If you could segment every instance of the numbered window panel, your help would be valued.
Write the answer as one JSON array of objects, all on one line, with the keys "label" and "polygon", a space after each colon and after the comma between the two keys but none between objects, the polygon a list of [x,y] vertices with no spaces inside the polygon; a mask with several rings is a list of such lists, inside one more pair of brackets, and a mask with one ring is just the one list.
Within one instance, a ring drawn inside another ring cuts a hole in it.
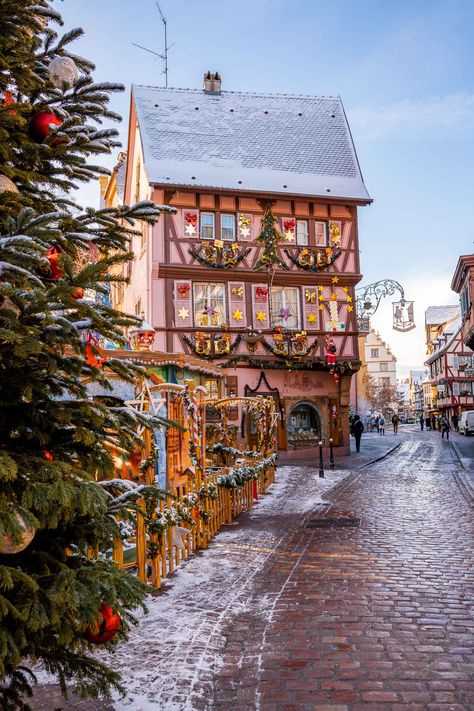
[{"label": "numbered window panel", "polygon": [[236,227],[235,216],[231,214],[221,214],[221,240],[226,241],[235,241]]},{"label": "numbered window panel", "polygon": [[315,224],[315,240],[316,246],[327,246],[327,223],[318,221]]},{"label": "numbered window panel", "polygon": [[296,244],[304,246],[308,245],[308,224],[307,220],[296,220]]},{"label": "numbered window panel", "polygon": [[300,302],[299,298],[300,290],[296,287],[271,287],[270,294],[270,303],[271,321],[272,327],[277,326],[281,326],[288,329],[299,329],[301,321],[300,316]]},{"label": "numbered window panel", "polygon": [[213,283],[196,283],[193,285],[194,305],[194,325],[204,327],[218,327],[226,321],[225,285]]},{"label": "numbered window panel", "polygon": [[200,235],[201,239],[206,240],[213,240],[215,237],[215,217],[213,213],[201,213],[200,218]]}]

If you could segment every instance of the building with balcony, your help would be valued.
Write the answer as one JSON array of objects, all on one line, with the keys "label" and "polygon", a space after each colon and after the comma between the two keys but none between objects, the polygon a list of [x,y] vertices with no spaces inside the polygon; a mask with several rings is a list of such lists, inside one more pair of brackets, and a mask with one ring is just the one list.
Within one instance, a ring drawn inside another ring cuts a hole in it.
[{"label": "building with balcony", "polygon": [[[141,315],[155,328],[154,349],[167,353],[189,353],[225,369],[228,392],[239,395],[270,394],[275,398],[279,414],[278,447],[285,449],[332,441],[347,452],[349,443],[348,414],[351,379],[359,366],[354,288],[360,279],[357,209],[371,202],[363,181],[343,105],[338,97],[260,94],[222,90],[220,76],[206,74],[202,90],[133,86],[123,196],[126,205],[144,198],[175,208],[174,214],[164,214],[153,228],[145,226],[133,239],[134,262],[123,269],[130,283],[111,292],[115,307]],[[246,427],[245,413],[239,413],[241,429]]]},{"label": "building with balcony", "polygon": [[474,265],[474,255],[467,255],[459,258],[453,278],[451,287],[460,297],[460,302],[462,322],[462,339],[465,346],[472,351],[474,350]]}]

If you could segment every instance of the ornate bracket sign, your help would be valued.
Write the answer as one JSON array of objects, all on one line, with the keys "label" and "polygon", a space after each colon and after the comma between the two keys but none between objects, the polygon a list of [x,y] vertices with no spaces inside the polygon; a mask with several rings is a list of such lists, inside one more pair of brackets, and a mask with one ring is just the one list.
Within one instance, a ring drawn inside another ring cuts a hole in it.
[{"label": "ornate bracket sign", "polygon": [[414,302],[402,300],[397,302],[393,302],[393,329],[402,332],[407,332],[415,328],[414,317]]}]

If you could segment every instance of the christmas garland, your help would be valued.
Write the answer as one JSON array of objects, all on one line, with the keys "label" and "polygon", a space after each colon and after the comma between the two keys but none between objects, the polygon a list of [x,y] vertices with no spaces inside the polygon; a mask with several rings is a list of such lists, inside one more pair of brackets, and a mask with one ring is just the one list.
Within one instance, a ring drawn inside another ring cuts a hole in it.
[{"label": "christmas garland", "polygon": [[301,263],[300,260],[301,253],[298,253],[297,257],[292,256],[290,252],[286,248],[284,251],[292,263],[298,267],[307,271],[314,272],[320,272],[325,270],[335,262],[338,257],[343,253],[341,252],[337,252],[330,257],[325,264],[321,265],[313,264],[314,265]]},{"label": "christmas garland", "polygon": [[231,470],[227,473],[219,476],[217,480],[218,485],[224,488],[237,488],[252,480],[256,480],[263,470],[270,466],[274,466],[278,455],[274,452],[273,454],[252,466],[246,465]]},{"label": "christmas garland", "polygon": [[276,351],[275,348],[262,337],[260,341],[265,349],[277,357],[287,359],[295,359],[299,358],[304,357],[314,348],[318,345],[318,340],[316,337],[311,345],[307,347],[306,353],[300,355],[296,354],[296,355],[292,354],[284,355]]},{"label": "christmas garland", "polygon": [[227,447],[219,443],[214,444],[214,445],[206,447],[206,451],[210,453],[226,454],[231,455],[237,457],[243,457],[254,458],[258,457],[260,453],[253,450],[240,450],[236,448],[232,447]]},{"label": "christmas garland", "polygon": [[215,353],[205,354],[197,350],[195,342],[186,335],[183,335],[183,339],[188,346],[198,357],[203,358],[207,360],[216,360],[222,358],[231,353],[238,347],[242,339],[242,335],[239,334],[233,344],[230,344],[229,349],[226,353]]},{"label": "christmas garland", "polygon": [[246,249],[231,261],[219,264],[208,259],[197,252],[191,247],[189,247],[188,251],[193,258],[205,266],[216,269],[229,269],[234,267],[244,260],[246,256],[250,253],[251,249],[250,247]]},{"label": "christmas garland", "polygon": [[339,362],[329,368],[325,358],[316,356],[302,360],[298,360],[292,361],[289,359],[279,361],[263,360],[247,354],[239,354],[222,363],[218,367],[227,368],[233,367],[241,362],[245,363],[250,367],[262,370],[278,369],[285,370],[315,370],[336,372],[342,375],[351,370],[358,368],[361,364],[360,360]]}]

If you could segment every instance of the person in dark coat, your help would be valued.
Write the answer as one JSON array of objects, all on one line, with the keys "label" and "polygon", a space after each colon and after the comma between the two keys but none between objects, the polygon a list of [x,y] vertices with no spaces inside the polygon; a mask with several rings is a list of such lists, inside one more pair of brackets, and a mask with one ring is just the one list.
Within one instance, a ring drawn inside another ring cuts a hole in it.
[{"label": "person in dark coat", "polygon": [[424,419],[423,415],[420,415],[419,421],[420,423],[421,431],[425,430],[424,429]]},{"label": "person in dark coat", "polygon": [[448,418],[444,415],[441,419],[440,423],[440,427],[442,435],[442,439],[444,439],[445,433],[447,437],[447,440],[449,440],[449,432],[451,428],[449,422]]},{"label": "person in dark coat", "polygon": [[452,424],[455,431],[458,432],[459,420],[459,416],[455,413],[454,415],[453,413],[451,420],[452,420]]},{"label": "person in dark coat", "polygon": [[362,434],[364,430],[364,425],[360,419],[359,415],[355,415],[353,421],[351,428],[351,435],[354,436],[356,444],[356,451],[360,453],[360,445]]},{"label": "person in dark coat", "polygon": [[427,430],[431,430],[431,420],[429,416],[428,415],[425,419],[425,423],[426,427]]}]

